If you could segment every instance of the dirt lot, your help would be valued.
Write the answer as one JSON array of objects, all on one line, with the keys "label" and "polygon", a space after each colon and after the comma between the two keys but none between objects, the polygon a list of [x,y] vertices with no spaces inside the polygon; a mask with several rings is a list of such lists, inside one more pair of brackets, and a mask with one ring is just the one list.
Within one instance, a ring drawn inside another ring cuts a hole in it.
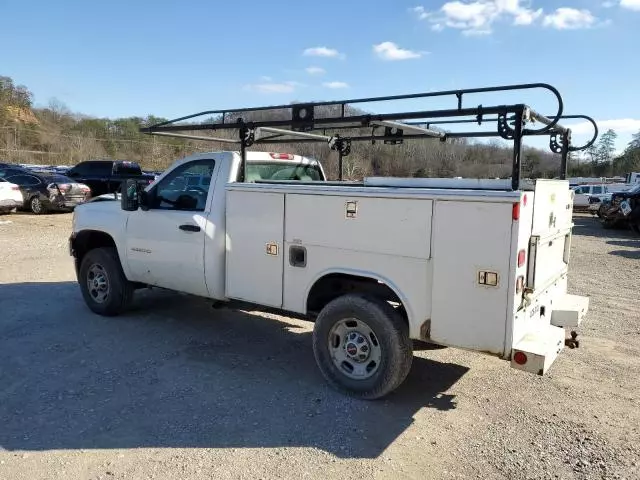
[{"label": "dirt lot", "polygon": [[328,388],[314,365],[309,323],[261,313],[213,310],[207,301],[155,290],[138,295],[134,311],[124,317],[106,319],[91,314],[82,302],[67,249],[70,214],[43,216],[11,215],[0,228],[0,479],[79,479],[340,478],[451,479],[640,478],[640,240],[625,232],[604,232],[593,218],[577,216],[569,284],[573,292],[591,296],[591,310],[582,329],[580,349],[564,351],[547,377],[538,377],[513,370],[498,359],[452,349],[417,350],[410,377],[398,391],[380,402],[362,402],[341,396]]}]

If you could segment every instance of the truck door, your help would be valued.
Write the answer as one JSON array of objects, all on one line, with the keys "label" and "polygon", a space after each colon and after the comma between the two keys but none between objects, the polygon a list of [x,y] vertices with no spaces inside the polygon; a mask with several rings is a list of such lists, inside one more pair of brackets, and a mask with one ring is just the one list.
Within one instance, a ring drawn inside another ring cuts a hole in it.
[{"label": "truck door", "polygon": [[[204,262],[204,251],[206,224],[211,202],[208,201],[212,188],[206,189],[203,185],[212,184],[211,179],[214,175],[216,163],[214,159],[196,159],[178,166],[148,191],[147,211],[141,209],[131,213],[127,222],[127,258],[132,279],[152,285],[202,296],[208,295],[205,279]],[[193,177],[199,177],[202,181],[192,182]]]}]

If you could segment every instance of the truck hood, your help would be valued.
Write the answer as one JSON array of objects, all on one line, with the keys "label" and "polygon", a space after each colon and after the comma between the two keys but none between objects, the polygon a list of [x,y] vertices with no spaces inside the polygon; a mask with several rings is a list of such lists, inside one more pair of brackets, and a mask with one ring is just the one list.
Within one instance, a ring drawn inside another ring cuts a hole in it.
[{"label": "truck hood", "polygon": [[105,201],[120,201],[120,195],[116,193],[107,193],[109,194],[105,194],[93,197],[84,204],[86,204]]}]

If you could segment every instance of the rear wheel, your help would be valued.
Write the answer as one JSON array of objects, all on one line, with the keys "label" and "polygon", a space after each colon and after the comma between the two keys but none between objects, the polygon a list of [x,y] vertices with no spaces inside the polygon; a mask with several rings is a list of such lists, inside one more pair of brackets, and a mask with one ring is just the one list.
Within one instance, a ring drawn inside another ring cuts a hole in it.
[{"label": "rear wheel", "polygon": [[33,196],[35,197],[32,197],[29,203],[29,207],[32,213],[33,213],[37,215],[39,214],[43,214],[47,212],[47,209],[43,203],[38,196]]},{"label": "rear wheel", "polygon": [[123,271],[115,248],[111,247],[93,249],[86,253],[82,260],[79,271],[79,282],[82,294],[86,304],[95,313],[105,316],[114,316],[126,311],[131,301],[134,289],[132,285],[126,278]]},{"label": "rear wheel", "polygon": [[323,375],[333,388],[343,393],[362,399],[376,399],[386,395],[398,387],[404,380],[410,370],[413,356],[408,326],[402,317],[386,302],[354,294],[350,294],[338,298],[329,303],[321,312],[316,321],[313,334],[313,348],[317,364]]}]

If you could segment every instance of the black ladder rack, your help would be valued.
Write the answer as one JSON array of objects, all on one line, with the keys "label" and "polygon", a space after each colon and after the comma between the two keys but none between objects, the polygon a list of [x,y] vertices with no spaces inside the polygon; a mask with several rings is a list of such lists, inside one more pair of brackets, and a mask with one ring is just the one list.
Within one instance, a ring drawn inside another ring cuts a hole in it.
[{"label": "black ladder rack", "polygon": [[[585,115],[563,115],[563,100],[557,89],[546,83],[512,85],[330,101],[297,103],[262,107],[203,111],[141,128],[141,133],[236,144],[240,146],[241,164],[239,180],[245,180],[246,148],[258,144],[325,142],[338,153],[340,181],[342,177],[343,157],[349,155],[352,142],[367,141],[381,141],[387,144],[399,144],[408,139],[433,139],[497,137],[513,141],[512,190],[518,190],[520,186],[522,143],[523,136],[549,135],[549,148],[553,152],[561,155],[560,178],[566,179],[568,153],[585,149],[594,144],[598,134],[597,122]],[[463,96],[470,94],[526,90],[541,89],[549,92],[556,98],[558,107],[554,115],[542,115],[524,103],[487,106],[463,107]],[[456,108],[449,109],[406,111],[378,114],[355,111],[354,105],[449,96],[456,99]],[[582,146],[571,145],[571,130],[559,123],[565,119],[585,119],[594,126],[594,134],[591,140]],[[494,130],[459,132],[447,132],[430,128],[437,125],[468,124],[482,124],[495,123]],[[216,131],[237,130],[236,138],[200,136],[187,133],[201,130]],[[212,122],[192,123],[199,117],[213,118]],[[264,120],[251,117],[263,117],[270,112],[272,119]],[[526,128],[536,122],[543,125],[539,128]]]}]

